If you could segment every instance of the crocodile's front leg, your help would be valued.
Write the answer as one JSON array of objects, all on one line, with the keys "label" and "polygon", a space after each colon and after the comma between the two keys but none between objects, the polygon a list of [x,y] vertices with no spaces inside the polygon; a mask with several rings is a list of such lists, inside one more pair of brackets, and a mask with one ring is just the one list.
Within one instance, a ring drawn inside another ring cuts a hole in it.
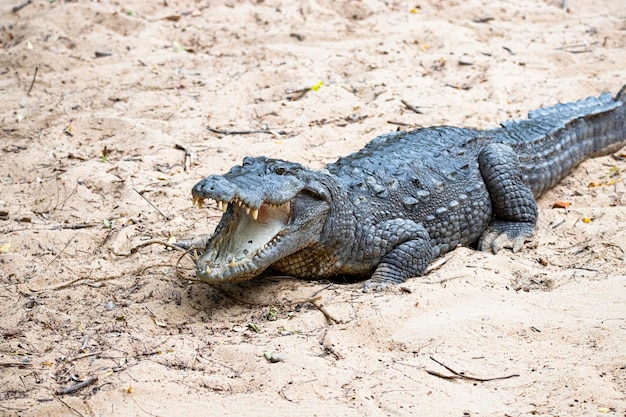
[{"label": "crocodile's front leg", "polygon": [[485,183],[491,199],[494,218],[479,240],[478,247],[480,251],[491,250],[496,253],[504,247],[511,247],[515,253],[523,246],[524,242],[533,236],[537,220],[537,207],[533,194],[527,185],[523,183],[518,157],[511,147],[503,144],[491,143],[480,154],[478,160],[481,174]]},{"label": "crocodile's front leg", "polygon": [[433,257],[433,251],[428,233],[423,226],[410,220],[402,219],[396,219],[380,223],[366,238],[366,243],[373,252],[373,256],[382,256],[370,279],[364,282],[364,290],[374,289],[379,290],[389,284],[399,284],[411,277],[421,276]]}]

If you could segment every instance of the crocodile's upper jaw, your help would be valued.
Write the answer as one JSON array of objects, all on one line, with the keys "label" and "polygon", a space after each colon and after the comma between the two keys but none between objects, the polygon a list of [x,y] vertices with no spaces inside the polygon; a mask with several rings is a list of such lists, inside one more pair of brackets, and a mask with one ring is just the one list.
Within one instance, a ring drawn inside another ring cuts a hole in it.
[{"label": "crocodile's upper jaw", "polygon": [[[217,201],[218,206],[224,210],[224,214],[214,234],[208,241],[204,252],[200,258],[196,260],[196,275],[202,281],[212,283],[227,281],[244,281],[258,275],[275,262],[305,247],[320,237],[312,235],[309,229],[304,236],[301,227],[306,224],[309,228],[312,220],[319,224],[312,229],[320,231],[328,211],[328,203],[305,193],[298,193],[292,200],[280,205],[275,205],[264,202],[257,210],[249,207],[239,200],[227,202]],[[194,202],[201,208],[202,200],[194,197]]]}]

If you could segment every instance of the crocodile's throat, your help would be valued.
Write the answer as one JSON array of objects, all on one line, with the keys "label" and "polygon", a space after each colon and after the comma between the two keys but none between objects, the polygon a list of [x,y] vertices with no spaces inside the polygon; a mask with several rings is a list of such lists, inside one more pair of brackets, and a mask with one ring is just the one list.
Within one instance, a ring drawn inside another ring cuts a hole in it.
[{"label": "crocodile's throat", "polygon": [[[208,241],[205,252],[196,262],[197,277],[205,281],[222,281],[226,279],[232,281],[246,280],[259,273],[260,267],[267,267],[272,261],[277,248],[281,243],[281,238],[289,228],[291,213],[291,202],[287,202],[277,205],[264,202],[257,208],[251,207],[241,200],[235,198],[231,201],[216,201],[218,207],[225,213],[213,237]],[[203,200],[195,197],[193,203],[202,208]]]}]

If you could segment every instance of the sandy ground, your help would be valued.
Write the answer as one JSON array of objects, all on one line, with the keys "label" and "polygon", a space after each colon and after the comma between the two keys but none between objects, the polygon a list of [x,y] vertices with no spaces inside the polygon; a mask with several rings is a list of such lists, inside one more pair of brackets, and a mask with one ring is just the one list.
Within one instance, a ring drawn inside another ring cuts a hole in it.
[{"label": "sandy ground", "polygon": [[[18,0],[0,5],[0,137],[0,415],[157,416],[253,415],[626,416],[626,203],[624,177],[626,162],[610,156],[588,161],[539,201],[541,215],[536,240],[522,252],[493,255],[459,247],[425,276],[381,293],[361,293],[360,286],[270,278],[217,288],[192,282],[191,262],[177,253],[158,245],[138,246],[153,240],[180,239],[210,233],[220,216],[216,209],[197,210],[190,205],[190,187],[204,175],[224,172],[248,154],[279,157],[317,168],[361,147],[374,136],[394,129],[443,124],[485,128],[538,107],[618,90],[626,81],[626,11],[623,0],[569,1],[569,11],[557,1],[334,1],[330,0],[274,1],[35,1],[14,13]],[[206,129],[274,130],[285,134],[219,135]],[[323,305],[338,322],[332,323],[310,301]],[[572,203],[569,210],[551,208],[559,200]],[[191,165],[185,170],[183,147],[191,152]],[[421,109],[421,115],[408,109],[401,100]],[[275,364],[265,359],[266,352],[281,360]]]}]

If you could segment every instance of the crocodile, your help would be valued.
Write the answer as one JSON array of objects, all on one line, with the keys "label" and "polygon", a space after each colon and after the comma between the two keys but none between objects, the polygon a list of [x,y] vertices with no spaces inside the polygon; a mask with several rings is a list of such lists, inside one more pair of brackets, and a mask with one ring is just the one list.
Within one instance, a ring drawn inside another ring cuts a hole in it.
[{"label": "crocodile", "polygon": [[498,127],[486,130],[440,126],[388,133],[375,138],[359,151],[343,157],[321,170],[312,170],[300,164],[262,156],[248,157],[224,175],[209,175],[192,188],[192,203],[202,208],[204,200],[214,201],[224,213],[212,236],[180,243],[187,248],[200,244],[204,251],[195,260],[196,275],[201,282],[216,283],[248,280],[269,269],[280,274],[307,279],[320,279],[341,276],[364,281],[365,289],[377,289],[422,275],[432,260],[458,246],[476,243],[477,249],[495,253],[506,247],[516,252],[534,235],[538,214],[536,199],[556,184],[584,159],[610,154],[626,145],[626,84],[613,98],[610,93],[530,111],[526,119],[506,121]]}]

